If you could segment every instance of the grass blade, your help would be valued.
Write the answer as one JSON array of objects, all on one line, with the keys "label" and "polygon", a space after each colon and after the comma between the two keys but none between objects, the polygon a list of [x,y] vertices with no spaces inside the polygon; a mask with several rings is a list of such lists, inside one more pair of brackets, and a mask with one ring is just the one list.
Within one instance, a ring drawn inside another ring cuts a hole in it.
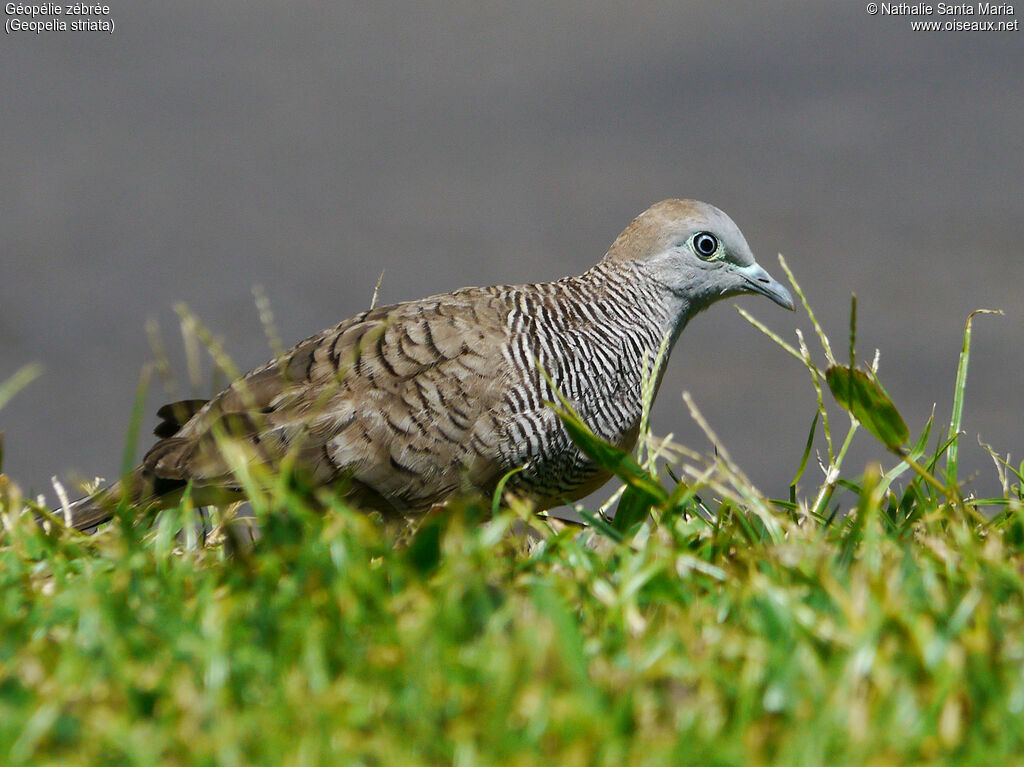
[{"label": "grass blade", "polygon": [[959,357],[955,382],[953,403],[948,436],[951,441],[947,454],[946,467],[946,477],[947,485],[953,486],[958,483],[958,439],[961,429],[965,391],[969,361],[972,331],[972,322],[974,317],[979,314],[1004,314],[1001,310],[978,309],[972,312],[966,320],[963,337],[962,347]]},{"label": "grass blade", "polygon": [[803,454],[797,471],[790,484],[790,501],[796,503],[796,487],[806,468],[813,444],[815,432],[819,419],[820,413],[816,411],[809,430]]},{"label": "grass blade", "polygon": [[617,543],[621,543],[624,539],[624,535],[600,516],[593,513],[583,508],[578,508],[577,512],[587,523],[590,526],[605,536]]},{"label": "grass blade", "polygon": [[147,364],[143,369],[136,392],[122,454],[121,471],[122,476],[127,476],[132,470],[135,464],[135,457],[141,424],[144,417],[146,401],[152,369]]},{"label": "grass blade", "polygon": [[4,407],[10,399],[14,397],[18,392],[38,377],[42,372],[42,366],[37,363],[30,363],[21,368],[0,385],[0,408]]},{"label": "grass blade", "polygon": [[505,488],[511,477],[527,468],[529,464],[525,464],[511,470],[501,477],[496,487],[492,497],[492,504],[491,508],[492,516],[497,516],[499,511]]},{"label": "grass blade", "polygon": [[668,494],[657,479],[651,476],[629,453],[597,437],[575,412],[564,398],[562,407],[551,405],[565,426],[575,444],[590,458],[603,468],[612,472],[628,485],[647,496],[652,504],[659,504],[667,500]]}]

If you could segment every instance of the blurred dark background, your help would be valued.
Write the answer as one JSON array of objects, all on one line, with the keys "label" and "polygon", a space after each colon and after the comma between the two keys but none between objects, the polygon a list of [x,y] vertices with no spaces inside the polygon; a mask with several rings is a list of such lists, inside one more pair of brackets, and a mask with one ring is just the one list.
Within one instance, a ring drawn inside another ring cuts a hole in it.
[{"label": "blurred dark background", "polygon": [[[152,356],[144,325],[158,319],[176,366],[184,367],[173,304],[183,300],[218,334],[239,366],[248,369],[270,356],[250,291],[263,284],[287,344],[366,308],[382,268],[381,302],[411,299],[465,285],[547,280],[589,268],[636,213],[665,196],[699,197],[720,206],[740,225],[763,266],[782,278],[775,254],[783,252],[844,356],[851,292],[859,296],[859,356],[882,349],[880,377],[916,434],[937,402],[937,421],[946,424],[965,317],[976,307],[1002,308],[1007,315],[977,321],[967,396],[963,461],[980,492],[995,488],[996,474],[977,437],[1020,460],[1024,439],[1021,287],[1024,282],[1024,38],[1020,32],[911,32],[908,17],[869,16],[863,3],[636,3],[544,2],[353,3],[133,2],[111,1],[115,33],[11,33],[0,41],[6,95],[0,122],[0,380],[36,360],[45,372],[0,412],[6,443],[4,470],[25,488],[53,495],[48,478],[116,477],[141,368]],[[730,304],[741,304],[788,339],[808,322],[757,297],[717,305],[692,323],[677,346],[655,413],[655,429],[705,451],[709,445],[686,413],[679,392],[689,389],[730,452],[766,493],[783,497],[802,452],[815,405],[804,369],[744,321]],[[848,468],[886,455],[862,432]],[[143,427],[167,396],[154,385]]]}]

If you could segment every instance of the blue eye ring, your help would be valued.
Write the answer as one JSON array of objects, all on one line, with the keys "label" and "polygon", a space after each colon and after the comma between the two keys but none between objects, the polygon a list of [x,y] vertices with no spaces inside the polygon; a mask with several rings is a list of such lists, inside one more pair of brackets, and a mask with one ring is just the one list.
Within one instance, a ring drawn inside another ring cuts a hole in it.
[{"label": "blue eye ring", "polygon": [[719,240],[712,234],[708,232],[697,232],[691,239],[691,246],[694,252],[700,257],[704,259],[709,259],[717,253],[720,245]]}]

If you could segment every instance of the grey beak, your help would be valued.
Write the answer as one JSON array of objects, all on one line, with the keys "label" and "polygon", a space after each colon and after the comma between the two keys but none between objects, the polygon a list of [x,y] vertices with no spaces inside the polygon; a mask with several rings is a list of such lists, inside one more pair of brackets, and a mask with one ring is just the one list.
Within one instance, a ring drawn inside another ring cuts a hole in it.
[{"label": "grey beak", "polygon": [[748,266],[742,267],[732,267],[733,271],[744,278],[748,290],[753,293],[757,293],[765,296],[784,308],[794,311],[794,303],[788,290],[780,283],[773,278],[760,266],[755,262]]}]

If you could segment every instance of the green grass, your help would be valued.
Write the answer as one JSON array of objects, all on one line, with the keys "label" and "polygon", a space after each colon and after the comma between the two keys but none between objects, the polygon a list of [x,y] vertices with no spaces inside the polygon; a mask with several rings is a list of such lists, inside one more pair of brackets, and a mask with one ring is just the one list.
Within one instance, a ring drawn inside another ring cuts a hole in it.
[{"label": "green grass", "polygon": [[[967,374],[968,332],[954,389],[956,405],[946,434],[933,436],[930,423],[912,438],[871,370],[853,366],[839,364],[819,331],[828,370],[817,369],[803,340],[788,350],[806,364],[816,393],[806,453],[787,499],[765,500],[720,446],[717,459],[703,458],[646,433],[635,458],[596,442],[563,403],[563,416],[583,447],[616,470],[624,487],[614,520],[590,512],[591,529],[556,533],[521,504],[462,503],[432,515],[398,538],[377,520],[322,497],[327,513],[271,476],[251,485],[262,538],[252,547],[235,542],[230,511],[215,512],[199,536],[198,514],[187,505],[132,524],[129,510],[97,537],[80,536],[53,522],[40,526],[12,483],[0,480],[0,760],[7,765],[606,765],[1021,764],[1024,747],[1024,513],[1020,469],[1001,463],[1004,494],[987,500],[964,497],[955,454]],[[850,442],[877,434],[885,463],[850,470],[842,464]],[[817,450],[828,471],[823,484],[802,486]],[[842,434],[831,434],[842,414],[833,399],[856,413]],[[661,485],[668,470],[684,482]],[[527,545],[526,526],[543,539]]]}]

